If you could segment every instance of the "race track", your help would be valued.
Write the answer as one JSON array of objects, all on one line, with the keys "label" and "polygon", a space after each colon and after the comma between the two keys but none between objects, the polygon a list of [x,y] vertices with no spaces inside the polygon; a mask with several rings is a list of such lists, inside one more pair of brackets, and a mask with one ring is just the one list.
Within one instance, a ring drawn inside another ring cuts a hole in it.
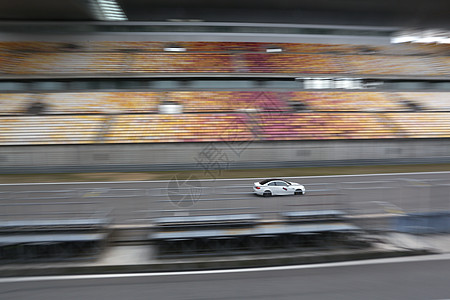
[{"label": "race track", "polygon": [[64,300],[95,299],[101,300],[146,299],[177,299],[196,300],[261,299],[346,300],[394,299],[399,300],[439,300],[450,299],[450,288],[449,281],[450,255],[437,255],[439,256],[413,257],[316,265],[293,266],[248,270],[234,270],[167,273],[139,274],[124,274],[67,276],[44,278],[8,278],[0,279],[0,300],[20,300],[24,299],[43,300]]},{"label": "race track", "polygon": [[[304,184],[308,195],[264,198],[251,194],[252,183],[258,179],[202,180],[181,180],[141,182],[125,182],[0,185],[2,218],[23,218],[34,219],[49,215],[57,217],[79,217],[108,211],[117,225],[150,224],[153,217],[174,215],[223,214],[249,212],[261,213],[265,218],[274,218],[279,212],[286,211],[337,208],[353,213],[376,213],[450,210],[450,172],[431,173],[385,174],[374,175],[302,177],[288,179]],[[38,300],[107,299],[111,300],[134,299],[276,299],[349,300],[372,299],[439,300],[450,299],[450,255],[444,254],[421,257],[412,257],[311,265],[277,267],[248,270],[226,270],[154,274],[115,274],[36,278],[0,278],[0,299],[5,300],[33,299]]]},{"label": "race track", "polygon": [[252,184],[261,178],[251,179],[197,180],[193,177],[187,180],[177,180],[176,176],[172,180],[162,181],[69,183],[21,184],[0,184],[0,193],[3,217],[28,218],[51,214],[55,216],[62,214],[73,217],[107,213],[113,217],[114,224],[148,224],[153,217],[165,216],[233,214],[238,213],[260,213],[266,218],[273,218],[281,211],[291,211],[329,209],[340,209],[355,213],[417,212],[424,211],[450,210],[450,172],[435,172],[431,173],[414,173],[362,175],[324,176],[290,178],[288,180],[304,184],[308,193],[303,196],[282,196],[265,198],[252,195]]}]

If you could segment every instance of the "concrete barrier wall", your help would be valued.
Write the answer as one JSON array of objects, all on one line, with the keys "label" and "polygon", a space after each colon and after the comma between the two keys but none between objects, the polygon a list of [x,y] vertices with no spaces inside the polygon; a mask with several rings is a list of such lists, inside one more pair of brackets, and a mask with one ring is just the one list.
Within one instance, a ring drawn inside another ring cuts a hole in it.
[{"label": "concrete barrier wall", "polygon": [[395,163],[439,163],[450,162],[450,139],[398,139],[394,140],[344,140],[265,142],[205,143],[136,144],[102,144],[80,145],[32,146],[0,146],[0,173],[45,172],[100,171],[140,171],[163,170],[192,169],[216,169],[273,167],[372,164]]}]

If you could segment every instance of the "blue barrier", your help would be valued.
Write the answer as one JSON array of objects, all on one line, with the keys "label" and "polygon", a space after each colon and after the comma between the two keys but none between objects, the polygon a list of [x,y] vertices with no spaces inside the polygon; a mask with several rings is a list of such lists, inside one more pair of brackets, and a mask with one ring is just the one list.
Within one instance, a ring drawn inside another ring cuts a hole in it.
[{"label": "blue barrier", "polygon": [[417,213],[400,216],[393,219],[393,227],[395,231],[407,233],[418,234],[427,234],[446,233],[450,233],[450,214],[449,210],[444,212],[435,212]]}]

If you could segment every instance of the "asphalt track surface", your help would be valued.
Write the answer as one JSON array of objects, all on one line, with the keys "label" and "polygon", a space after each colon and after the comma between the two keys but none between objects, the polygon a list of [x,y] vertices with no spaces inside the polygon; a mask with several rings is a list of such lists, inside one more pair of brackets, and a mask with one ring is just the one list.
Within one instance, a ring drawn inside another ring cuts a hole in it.
[{"label": "asphalt track surface", "polygon": [[170,180],[158,181],[69,183],[4,184],[0,185],[0,217],[17,219],[62,218],[82,218],[107,214],[112,217],[115,224],[131,225],[136,224],[149,224],[152,218],[163,216],[208,215],[246,213],[259,213],[265,218],[275,218],[280,212],[289,211],[332,209],[340,209],[354,213],[365,214],[374,214],[390,212],[399,213],[450,210],[450,172],[433,172],[429,173],[408,173],[301,177],[286,179],[306,185],[307,194],[303,196],[280,196],[265,198],[252,194],[252,183],[262,178],[247,179],[201,180],[192,177],[187,180],[179,180],[175,177]]},{"label": "asphalt track surface", "polygon": [[[187,181],[174,179],[170,181],[92,183],[36,184],[0,185],[2,216],[37,218],[49,214],[60,217],[62,212],[79,217],[111,210],[117,224],[145,224],[151,217],[164,215],[203,214],[251,212],[258,212],[270,217],[281,211],[329,208],[343,208],[355,211],[374,212],[391,210],[414,211],[426,211],[438,209],[450,209],[450,172],[400,174],[304,177],[288,179],[305,184],[308,195],[264,198],[251,195],[251,186],[255,179],[207,180],[198,181],[193,178]],[[446,255],[313,265],[292,266],[246,270],[226,270],[170,273],[93,275],[39,278],[0,278],[0,299],[32,299],[37,300],[70,299],[201,299],[306,299],[323,300],[376,299],[439,300],[450,299],[450,255]]]},{"label": "asphalt track surface", "polygon": [[184,299],[188,300],[267,299],[356,300],[382,299],[409,300],[437,300],[450,299],[450,255],[444,255],[410,258],[403,258],[315,265],[293,266],[247,270],[233,270],[217,271],[140,274],[122,274],[74,276],[41,278],[10,278],[0,279],[0,300],[20,300],[24,299],[43,300],[54,300],[105,299],[112,300],[135,299]]}]

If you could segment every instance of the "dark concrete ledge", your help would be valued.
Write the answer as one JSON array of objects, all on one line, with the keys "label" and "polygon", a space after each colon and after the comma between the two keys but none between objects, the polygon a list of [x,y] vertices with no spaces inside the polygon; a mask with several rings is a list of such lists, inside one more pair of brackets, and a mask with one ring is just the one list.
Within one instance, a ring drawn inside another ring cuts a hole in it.
[{"label": "dark concrete ledge", "polygon": [[342,250],[268,254],[237,256],[197,258],[193,259],[165,259],[149,261],[144,259],[142,264],[113,264],[100,264],[97,262],[59,263],[47,264],[13,264],[0,267],[0,277],[29,276],[98,274],[153,272],[167,272],[222,269],[265,267],[287,265],[310,264],[348,261],[381,258],[385,258],[431,254],[435,252],[430,249],[421,248],[413,249],[381,249],[376,248],[356,249],[344,249]]}]

